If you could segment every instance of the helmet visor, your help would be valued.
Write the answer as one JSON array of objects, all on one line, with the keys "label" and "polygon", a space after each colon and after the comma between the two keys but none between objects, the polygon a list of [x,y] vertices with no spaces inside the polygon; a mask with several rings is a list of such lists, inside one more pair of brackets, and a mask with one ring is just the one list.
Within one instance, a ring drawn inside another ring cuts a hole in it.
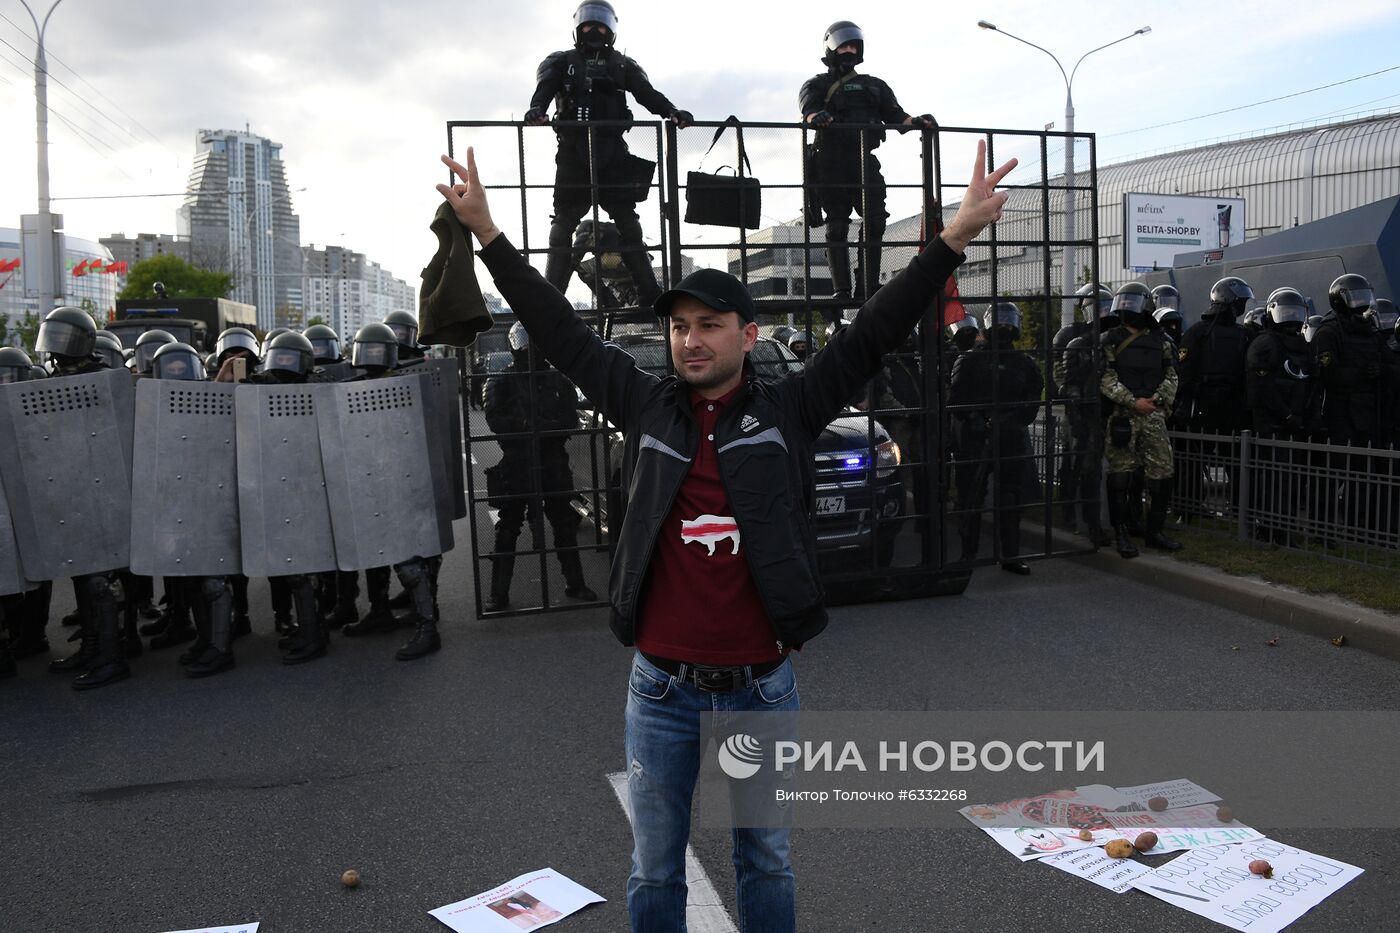
[{"label": "helmet visor", "polygon": [[1019,310],[1012,306],[1003,305],[994,307],[986,312],[984,324],[988,329],[999,326],[1020,329],[1021,317]]},{"label": "helmet visor", "polygon": [[1114,316],[1116,312],[1114,308],[1114,299],[1110,298],[1103,298],[1098,301],[1098,316],[1102,318]]},{"label": "helmet visor", "polygon": [[1234,300],[1252,300],[1256,297],[1250,286],[1241,280],[1238,279],[1227,283],[1226,287],[1229,293],[1233,295]]},{"label": "helmet visor", "polygon": [[0,366],[0,385],[9,384],[26,381],[32,377],[32,366]]},{"label": "helmet visor", "polygon": [[1342,293],[1349,308],[1355,310],[1369,307],[1374,302],[1374,293],[1372,289],[1366,288],[1357,288],[1353,289],[1343,289]]},{"label": "helmet visor", "polygon": [[265,371],[278,370],[301,374],[306,372],[309,368],[304,351],[286,348],[269,349],[264,366]]},{"label": "helmet visor", "polygon": [[617,27],[617,21],[616,14],[610,6],[599,3],[589,3],[585,2],[577,8],[574,19],[576,27],[589,22],[602,25],[615,34]]},{"label": "helmet visor", "polygon": [[374,367],[389,368],[395,363],[395,347],[386,344],[375,342],[356,342],[353,347],[352,362],[354,366],[363,368]]},{"label": "helmet visor", "polygon": [[1282,301],[1276,301],[1268,306],[1268,315],[1274,324],[1279,325],[1290,323],[1295,323],[1301,326],[1308,319],[1308,309],[1305,303]]},{"label": "helmet visor", "polygon": [[252,335],[234,333],[221,336],[216,345],[216,357],[221,363],[227,354],[232,351],[241,349],[246,351],[251,356],[256,358],[260,349],[258,342]]},{"label": "helmet visor", "polygon": [[125,358],[122,352],[114,348],[98,345],[95,352],[104,360],[109,368],[118,369],[125,367]]},{"label": "helmet visor", "polygon": [[416,346],[416,339],[418,330],[416,326],[398,323],[391,323],[387,325],[394,333],[399,344],[405,346]]},{"label": "helmet visor", "polygon": [[318,362],[332,362],[340,359],[340,350],[338,340],[331,338],[315,338],[310,341],[312,345],[314,354]]},{"label": "helmet visor", "polygon": [[138,346],[135,352],[135,365],[137,373],[151,373],[153,361],[156,352],[166,344],[154,341],[149,341]]},{"label": "helmet visor", "polygon": [[1179,296],[1173,295],[1163,295],[1155,299],[1156,307],[1160,310],[1168,309],[1175,310],[1180,310],[1180,304]]},{"label": "helmet visor", "polygon": [[36,351],[64,357],[85,357],[91,354],[95,339],[94,332],[75,325],[60,321],[47,321],[41,324],[35,346]]},{"label": "helmet visor", "polygon": [[831,30],[827,35],[826,46],[829,51],[834,51],[847,44],[855,42],[863,44],[864,38],[862,30],[858,27],[853,25],[847,25]]},{"label": "helmet visor", "polygon": [[1150,297],[1139,293],[1122,293],[1114,296],[1111,307],[1111,313],[1119,315],[1127,313],[1144,313]]},{"label": "helmet visor", "polygon": [[201,380],[206,376],[203,365],[196,355],[189,353],[173,353],[167,352],[152,362],[152,375],[159,379],[193,381]]}]

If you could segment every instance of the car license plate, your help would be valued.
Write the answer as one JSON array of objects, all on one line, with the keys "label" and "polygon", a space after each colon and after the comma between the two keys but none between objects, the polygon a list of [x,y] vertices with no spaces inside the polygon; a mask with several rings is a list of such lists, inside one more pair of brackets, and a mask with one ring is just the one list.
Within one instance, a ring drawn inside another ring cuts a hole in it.
[{"label": "car license plate", "polygon": [[832,496],[828,497],[818,497],[816,500],[816,514],[821,515],[829,515],[843,513],[846,509],[846,500],[844,496]]}]

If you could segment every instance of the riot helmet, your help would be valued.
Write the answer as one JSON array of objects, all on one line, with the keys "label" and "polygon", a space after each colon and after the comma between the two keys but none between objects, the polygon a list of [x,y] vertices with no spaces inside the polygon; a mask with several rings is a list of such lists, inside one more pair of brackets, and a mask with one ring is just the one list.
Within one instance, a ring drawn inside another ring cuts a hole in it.
[{"label": "riot helmet", "polygon": [[263,339],[257,354],[260,359],[265,358],[273,340],[282,334],[291,332],[291,329],[287,327],[275,327],[264,335]]},{"label": "riot helmet", "polygon": [[158,350],[164,345],[176,343],[175,337],[167,331],[154,329],[141,334],[136,343],[134,362],[135,373],[146,375],[151,373],[153,359]]},{"label": "riot helmet", "polygon": [[1210,293],[1210,307],[1201,315],[1206,318],[1214,317],[1218,312],[1225,311],[1232,320],[1237,317],[1244,311],[1247,301],[1255,299],[1255,295],[1249,285],[1242,278],[1231,276],[1220,279],[1212,287]]},{"label": "riot helmet", "polygon": [[172,342],[160,345],[152,357],[151,374],[154,378],[161,379],[189,381],[204,381],[207,377],[203,360],[195,349],[186,343]]},{"label": "riot helmet", "polygon": [[352,350],[352,365],[357,368],[379,371],[395,368],[398,360],[398,338],[392,329],[385,323],[370,323],[360,328],[355,335]]},{"label": "riot helmet", "polygon": [[980,332],[980,325],[976,317],[970,314],[959,320],[947,326],[947,335],[951,342],[961,351],[966,352],[974,345]]},{"label": "riot helmet", "polygon": [[770,335],[773,339],[786,345],[792,336],[798,330],[794,327],[786,324],[774,325]]},{"label": "riot helmet", "polygon": [[1112,317],[1113,292],[1102,286],[1095,287],[1092,283],[1086,283],[1075,293],[1079,299],[1078,309],[1083,312],[1083,316],[1086,322],[1092,322],[1096,316],[1101,319]]},{"label": "riot helmet", "polygon": [[790,335],[786,345],[799,359],[804,360],[811,351],[814,340],[812,334],[805,330],[799,330]]},{"label": "riot helmet", "polygon": [[1183,315],[1177,307],[1158,307],[1153,316],[1159,328],[1171,339],[1174,344],[1180,344],[1182,339],[1184,323]]},{"label": "riot helmet", "polygon": [[[848,73],[864,60],[864,40],[863,31],[851,21],[838,21],[831,24],[824,33],[822,62],[830,67],[834,67],[843,73]],[[836,50],[847,44],[855,44],[856,52],[839,55]]]},{"label": "riot helmet", "polygon": [[311,372],[315,361],[315,352],[311,343],[304,335],[289,331],[278,335],[272,340],[263,361],[263,372],[281,371],[304,376]]},{"label": "riot helmet", "polygon": [[1296,334],[1301,332],[1308,319],[1308,308],[1306,300],[1300,292],[1293,288],[1283,287],[1273,291],[1269,296],[1266,308],[1266,327]]},{"label": "riot helmet", "polygon": [[29,357],[23,350],[16,347],[2,347],[0,351],[0,384],[9,384],[34,379],[33,364]]},{"label": "riot helmet", "polygon": [[261,348],[259,342],[253,332],[243,327],[231,327],[226,329],[218,336],[215,346],[215,361],[217,366],[221,366],[229,356],[239,351],[245,352],[249,358],[255,361],[260,360]]},{"label": "riot helmet", "polygon": [[37,365],[33,365],[30,370],[31,374],[31,379],[43,379],[49,377],[49,373],[41,366]]},{"label": "riot helmet", "polygon": [[1241,325],[1251,331],[1257,333],[1263,329],[1265,319],[1268,315],[1267,309],[1263,304],[1247,310],[1241,319]]},{"label": "riot helmet", "polygon": [[1348,316],[1361,313],[1373,303],[1374,293],[1367,279],[1359,274],[1347,273],[1334,280],[1329,287],[1328,296],[1330,306],[1338,316]]},{"label": "riot helmet", "polygon": [[1390,299],[1377,298],[1370,309],[1366,312],[1366,316],[1371,319],[1378,332],[1383,334],[1394,329],[1400,320],[1400,314]]},{"label": "riot helmet", "polygon": [[82,359],[91,356],[94,350],[97,328],[95,321],[86,311],[76,307],[66,306],[54,309],[48,313],[40,327],[35,345],[36,352],[45,353],[55,357]]},{"label": "riot helmet", "polygon": [[1314,314],[1308,316],[1301,331],[1307,342],[1312,342],[1318,328],[1324,319],[1323,316]]},{"label": "riot helmet", "polygon": [[1151,291],[1141,282],[1128,282],[1118,288],[1113,297],[1112,314],[1120,319],[1123,324],[1141,329],[1151,326],[1154,322],[1153,312],[1154,308]]},{"label": "riot helmet", "polygon": [[1021,332],[1021,312],[1014,303],[1002,301],[989,305],[984,313],[983,320],[984,329],[989,335],[995,335],[1001,342],[1009,343],[1019,339]]},{"label": "riot helmet", "polygon": [[94,352],[104,360],[109,368],[116,369],[124,368],[125,364],[124,348],[119,339],[109,331],[98,331],[95,337]]},{"label": "riot helmet", "polygon": [[402,348],[412,350],[417,349],[418,322],[415,316],[410,312],[401,309],[389,312],[382,322],[391,329],[395,335],[398,343]]},{"label": "riot helmet", "polygon": [[528,349],[530,343],[529,334],[522,322],[517,321],[511,327],[508,334],[508,340],[512,352],[518,352]]},{"label": "riot helmet", "polygon": [[[614,7],[606,0],[586,0],[576,8],[573,17],[573,37],[576,48],[594,51],[613,47],[616,37],[618,19]],[[586,23],[603,29],[595,29],[585,32],[582,28]]]},{"label": "riot helmet", "polygon": [[[1154,305],[1158,312],[1165,310],[1180,310],[1180,294],[1177,288],[1167,283],[1153,288],[1151,293]],[[1161,321],[1160,316],[1156,320]]]},{"label": "riot helmet", "polygon": [[307,327],[303,334],[310,342],[313,348],[315,364],[339,362],[342,358],[339,337],[334,329],[324,324],[318,324]]}]

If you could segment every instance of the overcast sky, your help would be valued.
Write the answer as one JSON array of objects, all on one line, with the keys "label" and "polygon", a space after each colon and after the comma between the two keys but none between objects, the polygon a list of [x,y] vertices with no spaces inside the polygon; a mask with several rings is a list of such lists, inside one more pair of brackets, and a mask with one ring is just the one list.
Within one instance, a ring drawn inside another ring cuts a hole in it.
[{"label": "overcast sky", "polygon": [[[50,82],[50,107],[81,130],[50,120],[52,196],[179,193],[187,185],[196,129],[250,128],[280,143],[299,216],[303,242],[358,249],[413,285],[437,243],[426,227],[437,204],[447,120],[511,119],[527,109],[537,64],[547,53],[569,45],[573,1],[381,0],[243,0],[235,4],[196,0],[62,0],[47,29],[51,74],[75,93]],[[1082,53],[1149,24],[1153,31],[1093,55],[1080,69],[1073,86],[1078,130],[1100,134],[1098,162],[1274,126],[1400,106],[1400,70],[1205,119],[1198,117],[1400,66],[1400,1],[1188,0],[1172,4],[1132,2],[993,2],[971,5],[876,1],[859,4],[868,47],[864,70],[888,80],[909,112],[931,111],[944,126],[1063,128],[1064,81],[1047,55],[976,26],[980,17],[1053,51],[1069,70]],[[851,5],[818,0],[800,2],[619,0],[619,46],[645,66],[657,88],[702,119],[795,120],[797,88],[819,70],[820,39],[828,22],[853,15]],[[0,0],[0,95],[0,225],[18,226],[20,214],[36,211],[32,26],[20,0]],[[55,201],[69,233],[93,239],[115,232],[174,232],[178,198]],[[472,133],[487,181],[513,176],[517,153],[504,133]],[[547,198],[531,209],[531,224],[547,224]],[[549,131],[540,129],[534,158],[547,160]],[[41,17],[51,0],[29,0]],[[1142,127],[1187,120],[1143,133]]]}]

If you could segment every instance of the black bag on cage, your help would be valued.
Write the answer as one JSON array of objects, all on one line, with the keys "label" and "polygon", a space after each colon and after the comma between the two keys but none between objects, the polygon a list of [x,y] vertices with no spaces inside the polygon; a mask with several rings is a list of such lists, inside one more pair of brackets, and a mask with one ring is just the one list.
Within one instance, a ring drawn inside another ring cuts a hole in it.
[{"label": "black bag on cage", "polygon": [[626,151],[619,158],[619,174],[621,183],[625,188],[630,199],[637,203],[645,202],[649,196],[656,163]]},{"label": "black bag on cage", "polygon": [[814,142],[805,145],[804,156],[804,219],[807,227],[814,228],[823,226],[826,221],[817,188],[817,148]]},{"label": "black bag on cage", "polygon": [[[749,172],[747,176],[730,166],[721,166],[731,169],[732,175],[688,171],[687,180],[685,222],[695,224],[754,229],[760,228],[761,198],[760,181],[752,176],[752,169],[739,135],[739,144],[743,168]],[[731,125],[741,134],[738,118],[731,115],[716,131],[709,147],[701,160],[702,165],[726,128]]]}]

